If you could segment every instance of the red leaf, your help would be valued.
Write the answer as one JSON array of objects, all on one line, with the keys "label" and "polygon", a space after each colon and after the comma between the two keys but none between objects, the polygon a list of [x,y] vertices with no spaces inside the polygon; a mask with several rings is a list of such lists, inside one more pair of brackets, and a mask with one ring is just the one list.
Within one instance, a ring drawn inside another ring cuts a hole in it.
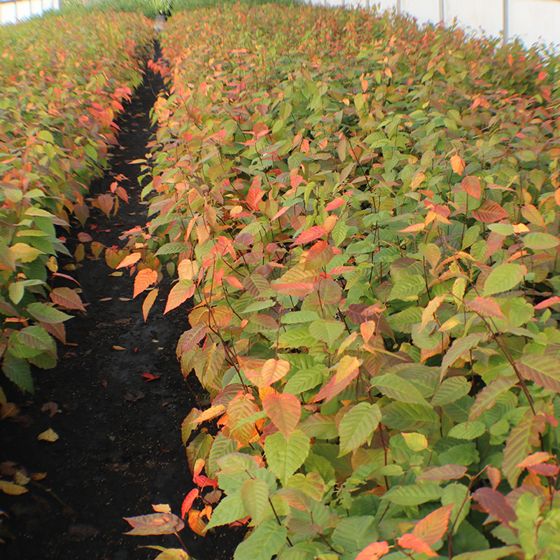
[{"label": "red leaf", "polygon": [[297,297],[304,297],[311,293],[315,290],[315,283],[311,282],[293,282],[291,283],[272,283],[271,286],[274,290],[282,294]]},{"label": "red leaf", "polygon": [[155,375],[149,372],[146,372],[142,374],[142,379],[143,377],[146,382],[151,382],[160,379],[161,376],[159,375]]},{"label": "red leaf", "polygon": [[413,531],[413,535],[421,539],[430,546],[432,546],[444,537],[447,531],[450,517],[453,506],[452,504],[436,509],[418,522]]},{"label": "red leaf", "polygon": [[312,226],[312,227],[300,233],[295,239],[292,245],[295,246],[310,243],[310,242],[320,238],[326,234],[326,231],[323,226]]},{"label": "red leaf", "polygon": [[505,497],[499,492],[490,488],[481,488],[474,493],[473,497],[483,509],[487,513],[498,519],[501,522],[507,525],[516,519],[516,515],[514,510],[507,502]]},{"label": "red leaf", "polygon": [[254,211],[258,210],[258,206],[263,197],[265,193],[258,185],[253,184],[249,189],[246,199],[248,206]]},{"label": "red leaf", "polygon": [[378,560],[389,552],[389,545],[385,540],[380,542],[376,542],[369,545],[364,549],[356,556],[355,560]]},{"label": "red leaf", "polygon": [[181,506],[181,518],[184,519],[192,507],[194,502],[199,495],[199,489],[194,487],[190,492],[186,494]]},{"label": "red leaf", "polygon": [[418,480],[431,481],[456,480],[465,476],[467,469],[466,467],[460,465],[450,464],[433,467],[425,470],[418,476]]},{"label": "red leaf", "polygon": [[66,309],[85,311],[85,308],[78,293],[70,288],[66,287],[59,288],[56,288],[51,291],[50,296],[51,300],[56,304]]},{"label": "red leaf", "polygon": [[480,315],[485,316],[494,317],[502,319],[505,318],[496,300],[490,297],[485,297],[477,296],[472,300],[467,302],[467,307],[471,309]]},{"label": "red leaf", "polygon": [[428,544],[421,539],[411,533],[407,533],[400,537],[397,542],[399,546],[403,548],[412,550],[414,552],[426,554],[427,556],[434,557],[438,555],[432,550]]},{"label": "red leaf", "polygon": [[482,191],[481,184],[479,178],[475,176],[467,176],[461,181],[461,186],[466,193],[476,199],[480,201]]},{"label": "red leaf", "polygon": [[473,216],[479,221],[485,223],[492,223],[497,222],[508,217],[508,215],[504,208],[495,202],[490,200],[485,200],[481,206],[476,210],[473,211]]}]

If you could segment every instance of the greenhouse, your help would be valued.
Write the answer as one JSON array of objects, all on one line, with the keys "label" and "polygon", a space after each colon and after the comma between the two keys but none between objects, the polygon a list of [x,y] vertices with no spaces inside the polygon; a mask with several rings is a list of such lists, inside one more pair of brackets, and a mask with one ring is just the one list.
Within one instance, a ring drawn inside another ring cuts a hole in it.
[{"label": "greenhouse", "polygon": [[287,0],[0,0],[0,556],[9,560],[560,560],[560,77],[560,0],[411,0],[298,2]]}]

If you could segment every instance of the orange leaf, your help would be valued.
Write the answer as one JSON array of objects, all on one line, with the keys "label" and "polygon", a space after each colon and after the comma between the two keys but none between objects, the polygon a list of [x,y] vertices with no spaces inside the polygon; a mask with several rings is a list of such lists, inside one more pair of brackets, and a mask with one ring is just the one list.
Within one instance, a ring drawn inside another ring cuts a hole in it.
[{"label": "orange leaf", "polygon": [[368,343],[369,341],[375,333],[376,329],[376,321],[366,321],[360,324],[360,332],[363,339],[365,343]]},{"label": "orange leaf", "polygon": [[142,310],[144,321],[146,322],[150,311],[156,299],[159,292],[158,288],[150,291],[144,300],[142,306]]},{"label": "orange leaf", "polygon": [[550,460],[553,457],[549,453],[540,451],[542,452],[536,452],[530,455],[517,465],[517,467],[522,468],[526,468],[534,466]]},{"label": "orange leaf", "polygon": [[504,208],[495,202],[489,200],[485,200],[481,206],[476,210],[473,211],[473,216],[479,221],[485,223],[492,223],[497,222],[508,217],[508,215]]},{"label": "orange leaf", "polygon": [[165,314],[181,305],[194,294],[195,289],[194,285],[190,284],[185,284],[181,281],[174,286],[171,290],[169,294],[164,312]]},{"label": "orange leaf", "polygon": [[463,159],[459,156],[455,155],[451,157],[450,162],[453,170],[456,174],[461,175],[463,174],[465,167],[465,163]]},{"label": "orange leaf", "polygon": [[133,297],[137,297],[139,294],[143,292],[149,287],[157,282],[158,275],[158,271],[151,269],[147,268],[139,271],[135,278],[134,284],[134,288]]},{"label": "orange leaf", "polygon": [[422,222],[423,223],[419,223],[413,224],[402,229],[400,232],[405,233],[416,233],[424,230],[426,225]]},{"label": "orange leaf", "polygon": [[345,389],[359,375],[359,368],[361,364],[361,360],[350,356],[344,356],[338,364],[337,366],[335,375],[321,388],[319,392],[312,400],[312,402],[318,402],[322,400],[329,401]]},{"label": "orange leaf", "polygon": [[78,293],[73,289],[66,287],[59,288],[56,288],[51,291],[50,296],[51,300],[56,304],[66,309],[85,311],[85,308]]},{"label": "orange leaf", "polygon": [[376,542],[369,545],[364,549],[356,556],[355,560],[378,560],[389,552],[389,544],[385,541],[380,542]]},{"label": "orange leaf", "polygon": [[417,172],[414,176],[411,182],[410,186],[412,190],[415,190],[425,181],[426,177],[425,173],[421,172]]},{"label": "orange leaf", "polygon": [[438,556],[430,547],[429,545],[420,538],[411,533],[407,533],[398,539],[398,545],[403,548],[412,550],[413,552],[426,554],[427,556],[434,557]]},{"label": "orange leaf", "polygon": [[493,490],[497,490],[496,489],[499,485],[501,481],[501,474],[500,470],[496,468],[491,466],[487,466],[486,471],[489,480],[491,484]]},{"label": "orange leaf", "polygon": [[266,360],[254,359],[243,357],[237,357],[242,370],[249,380],[258,387],[267,387],[287,375],[290,369],[290,362],[280,359],[270,359]]},{"label": "orange leaf", "polygon": [[473,300],[466,302],[468,308],[473,310],[478,314],[484,316],[494,317],[502,319],[504,316],[496,300],[490,297],[486,297],[477,296]]},{"label": "orange leaf", "polygon": [[453,508],[453,504],[450,504],[437,509],[432,512],[418,522],[414,528],[413,533],[414,536],[422,540],[429,545],[432,546],[444,537],[447,531],[451,512]]},{"label": "orange leaf", "polygon": [[203,536],[205,535],[207,530],[206,527],[206,523],[202,519],[203,512],[196,510],[190,510],[188,513],[188,524],[191,530],[198,535]]},{"label": "orange leaf", "polygon": [[301,404],[298,398],[294,395],[288,393],[284,394],[276,393],[265,395],[262,402],[264,410],[273,423],[287,439],[297,426],[301,417]]},{"label": "orange leaf", "polygon": [[461,185],[464,191],[469,195],[478,200],[482,199],[481,198],[482,189],[480,181],[478,177],[474,176],[466,176],[462,181]]},{"label": "orange leaf", "polygon": [[132,253],[128,255],[115,267],[118,269],[128,267],[133,265],[139,261],[141,257],[141,253]]}]

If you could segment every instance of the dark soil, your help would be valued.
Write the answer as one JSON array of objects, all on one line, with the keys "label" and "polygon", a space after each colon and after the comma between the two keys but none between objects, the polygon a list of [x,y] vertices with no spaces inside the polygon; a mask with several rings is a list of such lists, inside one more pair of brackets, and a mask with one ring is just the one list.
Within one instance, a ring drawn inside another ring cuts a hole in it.
[{"label": "dark soil", "polygon": [[[187,326],[185,306],[163,317],[162,312],[167,289],[162,289],[147,324],[142,319],[141,297],[132,301],[132,278],[114,277],[102,258],[98,260],[86,259],[75,274],[83,289],[82,298],[88,305],[86,314],[67,322],[68,339],[73,345],[60,346],[60,363],[55,370],[36,372],[36,393],[31,399],[11,390],[9,397],[22,409],[18,418],[0,422],[0,461],[12,461],[32,472],[46,472],[48,477],[37,483],[31,483],[28,494],[14,497],[0,495],[0,507],[6,513],[0,526],[0,536],[7,544],[0,544],[0,556],[7,560],[124,560],[154,558],[158,553],[138,547],[150,544],[179,547],[174,537],[132,537],[122,535],[128,528],[122,517],[152,513],[151,504],[169,503],[177,514],[185,494],[193,487],[180,439],[180,423],[189,410],[205,397],[194,377],[184,381],[175,357],[175,343]],[[138,182],[139,166],[128,162],[144,157],[151,134],[149,112],[162,85],[157,77],[149,72],[120,119],[120,147],[114,148],[111,168],[91,187],[94,192],[106,192],[117,174],[124,174],[131,203],[122,206],[118,216],[109,220],[95,212],[85,229],[107,246],[119,245],[119,233],[146,222],[145,206],[140,203]],[[182,534],[192,556],[198,559],[229,559],[241,535],[231,531],[213,532],[202,540],[185,529]],[[55,430],[61,438],[54,443],[38,441],[37,435],[48,428]],[[52,417],[41,409],[46,402],[55,402],[61,411]],[[141,375],[147,372],[160,377],[148,383]]]}]

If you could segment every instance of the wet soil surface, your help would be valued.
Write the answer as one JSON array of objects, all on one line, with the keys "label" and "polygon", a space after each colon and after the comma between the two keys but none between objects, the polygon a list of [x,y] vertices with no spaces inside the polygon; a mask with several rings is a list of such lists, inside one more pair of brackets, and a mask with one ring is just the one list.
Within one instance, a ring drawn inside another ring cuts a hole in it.
[{"label": "wet soil surface", "polygon": [[[75,344],[59,347],[59,364],[55,370],[36,372],[36,391],[33,397],[23,397],[13,390],[9,395],[22,411],[16,419],[0,422],[0,462],[11,461],[23,466],[30,472],[46,472],[46,479],[29,485],[29,492],[21,497],[0,496],[0,508],[5,512],[0,527],[0,556],[7,560],[141,560],[154,557],[158,553],[138,547],[150,544],[179,547],[174,537],[133,537],[122,535],[129,528],[121,517],[152,513],[151,504],[170,504],[177,514],[184,495],[193,488],[180,438],[179,426],[185,415],[205,397],[194,377],[184,380],[175,357],[175,344],[180,335],[188,326],[184,307],[162,317],[166,288],[162,289],[148,321],[144,323],[141,308],[142,297],[132,300],[132,278],[114,277],[102,258],[98,260],[86,259],[74,274],[83,289],[82,298],[87,304],[87,313],[67,322],[68,341]],[[123,182],[131,200],[127,206],[123,204],[116,218],[107,219],[95,211],[85,230],[107,246],[123,244],[119,239],[121,232],[146,223],[145,206],[140,203],[138,182],[139,166],[129,162],[144,157],[152,134],[148,114],[163,84],[149,72],[120,119],[119,147],[114,147],[111,168],[92,187],[93,192],[107,192],[116,175],[125,175],[128,180]],[[229,560],[241,535],[230,531],[215,532],[203,539],[189,533],[187,528],[182,535],[194,559]],[[48,428],[54,429],[61,439],[52,443],[37,440],[37,435]],[[48,402],[55,403],[60,411],[52,416],[41,408]],[[161,377],[147,383],[144,373]]]}]

